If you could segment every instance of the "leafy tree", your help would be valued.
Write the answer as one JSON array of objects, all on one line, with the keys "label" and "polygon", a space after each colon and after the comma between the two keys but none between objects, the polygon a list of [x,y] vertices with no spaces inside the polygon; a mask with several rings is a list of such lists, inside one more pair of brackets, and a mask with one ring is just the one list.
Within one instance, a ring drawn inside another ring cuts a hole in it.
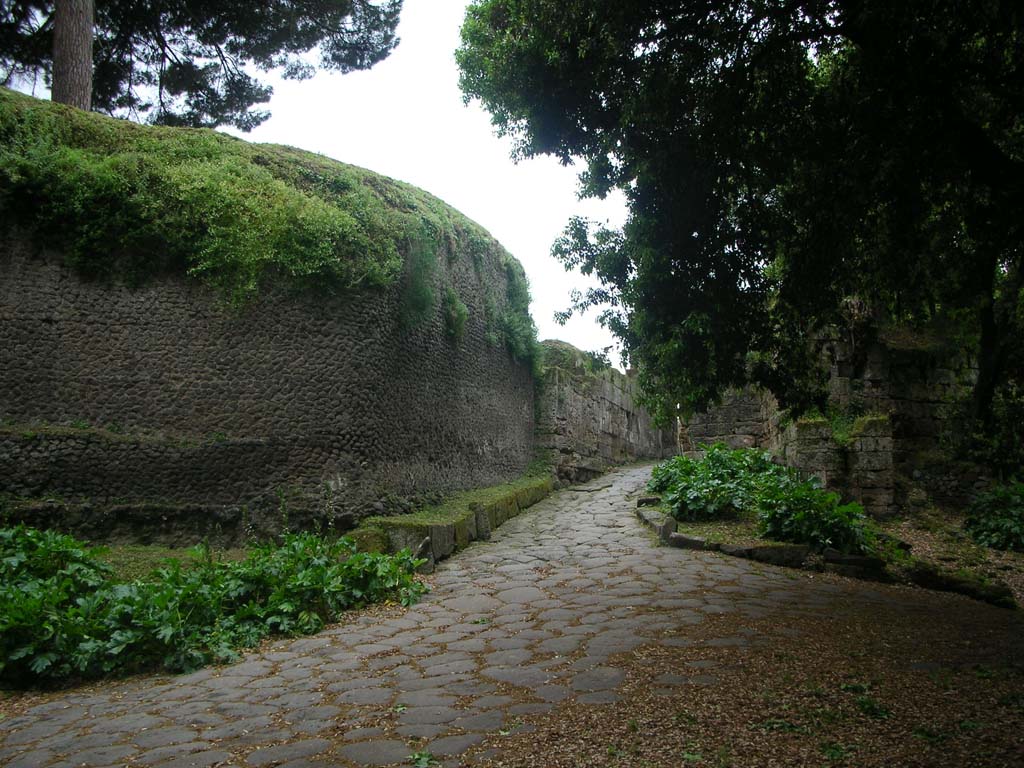
[{"label": "leafy tree", "polygon": [[650,405],[664,416],[706,407],[727,387],[754,381],[771,389],[784,404],[803,408],[823,398],[823,374],[809,340],[854,308],[877,319],[919,323],[950,315],[965,323],[982,363],[974,410],[984,417],[1001,382],[1019,374],[1024,186],[1024,8],[1013,0],[717,0],[477,0],[468,10],[457,56],[464,95],[482,101],[499,133],[513,137],[518,158],[550,153],[565,162],[583,159],[582,194],[598,197],[617,187],[625,191],[631,212],[623,231],[611,231],[573,220],[552,250],[565,264],[598,276],[602,287],[574,296],[573,309],[604,306],[603,320],[622,338],[628,357],[639,367]]},{"label": "leafy tree", "polygon": [[[92,108],[113,115],[145,119],[152,123],[212,127],[228,123],[246,131],[266,120],[270,113],[252,107],[269,101],[272,90],[245,71],[280,69],[287,78],[303,79],[312,76],[316,69],[308,54],[316,50],[320,68],[343,72],[369,68],[386,57],[398,43],[395,32],[403,0],[278,0],[266,3],[247,3],[236,0],[164,0],[142,3],[131,0],[96,0]],[[18,78],[42,76],[48,81],[60,73],[54,68],[55,6],[69,5],[67,0],[0,0],[0,77],[6,86]]]}]

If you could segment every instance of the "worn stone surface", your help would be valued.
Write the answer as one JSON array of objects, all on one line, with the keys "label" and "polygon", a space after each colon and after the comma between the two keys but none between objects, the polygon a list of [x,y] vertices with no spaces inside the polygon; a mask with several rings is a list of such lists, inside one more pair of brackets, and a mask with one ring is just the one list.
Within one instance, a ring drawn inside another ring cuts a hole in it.
[{"label": "worn stone surface", "polygon": [[[716,554],[661,546],[636,517],[635,496],[649,476],[649,467],[618,470],[585,492],[561,491],[503,525],[488,543],[477,543],[438,565],[433,589],[417,607],[368,613],[314,636],[270,643],[235,664],[172,678],[152,676],[109,682],[29,700],[15,715],[0,721],[0,763],[34,768],[173,765],[320,765],[338,768],[405,764],[413,752],[431,752],[454,768],[462,751],[531,727],[523,718],[555,718],[569,702],[597,707],[617,700],[624,677],[621,654],[646,655],[645,646],[701,646],[708,656],[663,670],[656,683],[665,690],[718,684],[721,664],[712,657],[716,648],[744,649],[762,639],[744,632],[742,623],[770,620],[782,636],[788,616],[830,616],[855,607],[916,606],[920,593],[880,585],[837,581]],[[726,635],[694,636],[722,612],[733,615],[741,624]],[[930,610],[956,610],[955,596],[935,595]]]},{"label": "worn stone surface", "polygon": [[704,550],[711,548],[706,539],[702,537],[683,534],[674,531],[669,534],[667,543],[671,546],[683,549]]}]

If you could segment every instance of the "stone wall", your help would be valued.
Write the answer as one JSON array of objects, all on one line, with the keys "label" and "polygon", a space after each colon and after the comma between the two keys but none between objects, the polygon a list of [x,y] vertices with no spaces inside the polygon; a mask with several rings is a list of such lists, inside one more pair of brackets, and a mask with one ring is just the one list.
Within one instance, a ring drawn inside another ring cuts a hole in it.
[{"label": "stone wall", "polygon": [[966,351],[930,334],[889,331],[858,347],[846,341],[834,340],[827,344],[824,351],[830,362],[830,401],[842,408],[851,408],[863,412],[888,413],[893,420],[896,460],[901,465],[913,460],[914,453],[934,451],[938,440],[952,428],[958,402],[972,389],[977,377],[976,363]]},{"label": "stone wall", "polygon": [[[24,500],[52,499],[93,509],[137,506],[218,510],[220,522],[241,520],[246,509],[258,524],[273,527],[282,494],[292,500],[294,513],[309,516],[328,511],[341,527],[368,513],[386,511],[392,498],[497,483],[518,475],[533,457],[533,381],[528,365],[513,360],[504,346],[497,346],[486,318],[504,309],[506,273],[494,248],[487,259],[473,259],[459,248],[440,252],[432,279],[436,303],[426,319],[416,325],[402,320],[403,285],[340,296],[271,295],[240,311],[226,309],[202,287],[181,277],[167,277],[138,288],[84,281],[62,264],[59,254],[35,251],[21,237],[0,236],[0,494]],[[441,298],[450,285],[470,311],[461,340],[446,329]]]},{"label": "stone wall", "polygon": [[845,498],[860,502],[867,513],[880,519],[896,513],[894,493],[895,483],[893,442],[891,421],[886,416],[873,416],[856,420],[848,438],[841,443],[836,441],[831,426],[823,419],[798,421],[779,430],[767,447],[775,451],[785,465],[796,468],[805,475],[817,477],[827,489],[835,491]]},{"label": "stone wall", "polygon": [[598,364],[584,353],[563,342],[544,341],[546,373],[539,405],[537,432],[538,448],[550,455],[558,479],[563,482],[585,481],[615,465],[646,458],[661,459],[677,454],[676,428],[655,428],[647,411],[636,403],[638,385],[635,377]]},{"label": "stone wall", "polygon": [[726,393],[719,405],[702,414],[694,414],[690,420],[681,424],[680,445],[685,450],[690,451],[702,444],[724,443],[731,448],[749,448],[765,446],[769,438],[771,418],[777,409],[774,399],[751,389]]},{"label": "stone wall", "polygon": [[818,477],[827,487],[863,504],[868,513],[885,517],[922,498],[941,505],[962,506],[971,495],[988,483],[979,467],[952,462],[941,450],[941,436],[953,428],[958,401],[970,390],[978,372],[968,353],[927,334],[889,330],[859,344],[840,336],[822,340],[822,360],[829,372],[829,405],[840,412],[867,414],[855,421],[849,439],[837,442],[827,419],[803,419],[788,424],[771,395],[750,388],[726,394],[721,404],[681,425],[681,441],[688,438],[691,450],[701,443],[723,442],[733,447],[759,447],[771,450],[786,464]]}]

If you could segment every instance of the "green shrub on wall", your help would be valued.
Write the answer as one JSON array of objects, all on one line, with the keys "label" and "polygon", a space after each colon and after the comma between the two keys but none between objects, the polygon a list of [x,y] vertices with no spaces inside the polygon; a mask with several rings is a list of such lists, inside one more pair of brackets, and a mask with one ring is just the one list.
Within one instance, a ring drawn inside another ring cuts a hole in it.
[{"label": "green shrub on wall", "polygon": [[401,311],[405,326],[423,323],[438,307],[436,274],[442,251],[449,262],[470,259],[478,277],[488,262],[499,268],[506,279],[505,291],[492,287],[494,307],[488,332],[501,338],[515,358],[536,365],[536,330],[529,313],[529,292],[523,268],[480,227],[433,196],[404,183],[294,148],[251,144],[210,130],[144,126],[41,101],[0,88],[0,225],[19,227],[38,243],[61,249],[70,265],[86,276],[135,284],[161,273],[188,274],[214,289],[227,302],[237,306],[253,300],[266,286],[337,292],[392,285],[403,276],[403,253],[408,261]]},{"label": "green shrub on wall", "polygon": [[437,268],[437,258],[435,246],[425,237],[410,240],[409,245],[408,272],[401,299],[400,316],[403,327],[410,328],[423,324],[431,314],[435,306],[435,295],[434,280]]},{"label": "green shrub on wall", "polygon": [[447,334],[457,341],[462,339],[465,332],[465,326],[468,316],[468,309],[465,303],[460,300],[458,293],[450,286],[446,291],[443,306],[445,325]]},{"label": "green shrub on wall", "polygon": [[515,358],[530,364],[536,379],[541,379],[542,354],[537,336],[537,329],[529,313],[530,296],[528,280],[520,263],[510,257],[505,256],[502,262],[506,278],[506,290],[507,306],[499,321],[500,330],[508,349]]},{"label": "green shrub on wall", "polygon": [[161,271],[188,271],[235,303],[254,297],[264,281],[303,287],[322,284],[337,290],[394,283],[401,271],[400,247],[413,240],[456,253],[455,242],[469,241],[475,254],[490,239],[482,229],[432,196],[408,185],[309,153],[285,147],[252,144],[208,130],[143,126],[76,110],[0,89],[0,216],[49,244],[63,249],[74,266],[88,275],[138,282]]}]

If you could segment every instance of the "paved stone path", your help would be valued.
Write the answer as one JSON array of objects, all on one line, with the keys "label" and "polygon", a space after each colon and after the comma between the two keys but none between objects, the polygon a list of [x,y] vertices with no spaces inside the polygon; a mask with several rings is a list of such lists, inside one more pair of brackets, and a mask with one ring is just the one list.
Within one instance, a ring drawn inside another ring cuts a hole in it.
[{"label": "paved stone path", "polygon": [[[837,598],[880,603],[896,600],[892,591],[794,578],[792,572],[711,554],[660,547],[634,517],[634,499],[649,475],[649,466],[616,471],[583,488],[561,491],[503,526],[490,542],[476,544],[437,568],[434,591],[412,610],[362,616],[357,622],[309,637],[279,642],[237,664],[173,678],[138,678],[68,692],[0,724],[0,764],[15,768],[130,766],[368,766],[405,763],[412,752],[427,751],[455,766],[463,752],[490,737],[529,727],[520,718],[549,711],[568,698],[593,705],[614,701],[623,675],[610,657],[650,643],[685,645],[687,632],[709,614],[730,613],[750,619],[827,610]],[[713,670],[694,669],[690,675],[665,674],[664,686],[714,683]],[[743,633],[713,641],[728,645],[745,644]]]}]

